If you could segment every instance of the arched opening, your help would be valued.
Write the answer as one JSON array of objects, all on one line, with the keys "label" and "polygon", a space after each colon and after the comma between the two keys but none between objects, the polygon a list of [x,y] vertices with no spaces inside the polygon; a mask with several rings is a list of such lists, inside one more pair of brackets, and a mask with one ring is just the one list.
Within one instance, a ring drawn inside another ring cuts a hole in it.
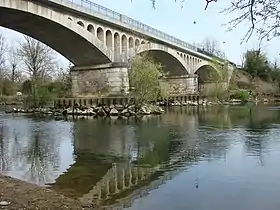
[{"label": "arched opening", "polygon": [[119,56],[120,54],[120,35],[117,33],[115,33],[114,36],[114,52],[115,56]]},{"label": "arched opening", "polygon": [[82,21],[78,21],[77,24],[84,28],[85,25],[84,24]]},{"label": "arched opening", "polygon": [[106,45],[111,51],[113,48],[113,41],[112,32],[109,30],[107,30],[106,33]]},{"label": "arched opening", "polygon": [[143,39],[141,42],[141,45],[145,44],[145,41]]},{"label": "arched opening", "polygon": [[184,53],[183,58],[185,61],[186,59],[186,55]]},{"label": "arched opening", "polygon": [[195,65],[195,59],[196,58],[192,57],[192,66],[194,69]]},{"label": "arched opening", "polygon": [[141,51],[140,55],[144,55],[149,57],[150,58],[151,58],[157,63],[161,64],[164,72],[165,73],[169,76],[180,76],[188,74],[188,70],[187,69],[181,61],[180,56],[179,57],[175,51],[174,54],[169,53],[169,52],[158,49],[154,49],[156,50]]},{"label": "arched opening", "polygon": [[121,38],[122,46],[122,53],[126,53],[127,51],[127,37],[124,35],[122,35],[122,40]]},{"label": "arched opening", "polygon": [[72,21],[74,20],[70,17],[68,17],[68,20]]},{"label": "arched opening", "polygon": [[141,44],[140,43],[139,39],[136,39],[135,42],[135,47],[137,47]]},{"label": "arched opening", "polygon": [[129,49],[132,49],[134,47],[133,45],[134,41],[133,43],[133,38],[131,37],[129,37]]},{"label": "arched opening", "polygon": [[98,27],[97,30],[97,37],[100,41],[104,42],[104,32],[102,28],[100,27]]},{"label": "arched opening", "polygon": [[94,34],[94,26],[90,24],[87,26],[87,29],[89,32]]},{"label": "arched opening", "polygon": [[210,95],[215,92],[218,86],[220,86],[220,84],[218,84],[222,81],[221,79],[222,76],[213,66],[209,65],[203,65],[197,69],[195,73],[196,74],[198,75],[198,88],[200,92],[206,95]]}]

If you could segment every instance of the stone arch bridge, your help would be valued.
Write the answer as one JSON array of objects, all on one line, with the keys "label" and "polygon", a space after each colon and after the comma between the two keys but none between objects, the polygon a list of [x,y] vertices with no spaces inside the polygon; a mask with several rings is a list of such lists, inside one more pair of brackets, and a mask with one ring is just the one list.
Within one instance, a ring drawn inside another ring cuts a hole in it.
[{"label": "stone arch bridge", "polygon": [[[200,69],[206,66],[211,66],[215,69],[212,63],[213,57],[199,48],[151,27],[118,13],[87,0],[0,0],[0,26],[8,28],[22,33],[32,37],[46,44],[67,58],[75,65],[72,69],[73,87],[73,96],[90,95],[106,86],[110,93],[114,93],[127,92],[129,86],[127,65],[130,59],[136,55],[146,52],[157,61],[162,63],[166,72],[168,72],[174,78],[180,79],[180,83],[184,86],[186,92],[195,92],[197,85],[197,75],[194,74]],[[217,65],[224,65],[223,60],[219,59]],[[233,69],[233,65],[230,64],[228,69]]]}]

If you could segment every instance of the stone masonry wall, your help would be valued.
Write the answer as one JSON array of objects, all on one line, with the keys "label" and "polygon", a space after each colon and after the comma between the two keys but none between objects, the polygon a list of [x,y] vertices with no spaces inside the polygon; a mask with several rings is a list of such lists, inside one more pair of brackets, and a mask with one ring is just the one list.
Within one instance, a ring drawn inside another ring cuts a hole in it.
[{"label": "stone masonry wall", "polygon": [[79,70],[71,71],[72,81],[72,91],[74,97],[88,97],[95,96],[110,95],[114,95],[127,94],[129,90],[129,85],[128,72],[126,67],[115,67],[111,68],[99,69]]},{"label": "stone masonry wall", "polygon": [[193,77],[182,76],[180,77],[173,77],[165,78],[161,80],[161,86],[165,88],[169,94],[183,94],[181,95],[188,94],[193,94],[197,93],[198,89],[198,82],[197,77],[193,76]]}]

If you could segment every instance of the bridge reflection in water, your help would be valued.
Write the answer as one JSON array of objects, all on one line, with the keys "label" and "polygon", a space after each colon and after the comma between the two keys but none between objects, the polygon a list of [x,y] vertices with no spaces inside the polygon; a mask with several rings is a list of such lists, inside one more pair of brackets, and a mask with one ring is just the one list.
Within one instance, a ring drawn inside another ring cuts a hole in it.
[{"label": "bridge reflection in water", "polygon": [[[126,206],[130,206],[133,200],[155,188],[174,176],[186,167],[196,161],[198,157],[194,138],[197,134],[195,115],[191,112],[188,116],[184,115],[188,120],[183,120],[184,117],[172,114],[173,119],[169,117],[169,123],[163,124],[161,116],[149,118],[144,122],[137,122],[133,121],[124,127],[124,121],[119,120],[110,122],[102,120],[89,123],[88,121],[79,121],[75,122],[74,135],[74,152],[76,156],[76,161],[67,171],[56,179],[55,183],[51,184],[51,188],[67,196],[78,198],[85,204],[95,204],[99,206],[117,205]],[[187,136],[192,136],[191,141],[186,141]]]},{"label": "bridge reflection in water", "polygon": [[[203,108],[197,109],[180,109],[180,108],[163,116],[149,118],[141,122],[132,121],[128,123],[120,120],[115,121],[97,120],[91,122],[85,121],[77,121],[74,125],[74,152],[76,156],[76,161],[65,173],[59,176],[51,187],[67,196],[78,198],[85,204],[93,204],[104,207],[129,207],[134,200],[149,193],[149,191],[157,188],[168,180],[195,164],[200,160],[204,160],[208,161],[217,158],[222,158],[226,156],[228,149],[232,143],[229,139],[235,134],[232,128],[238,125],[243,125],[247,127],[252,127],[255,121],[257,126],[260,121],[268,120],[270,122],[280,118],[267,110],[264,114],[254,117],[251,116],[251,108],[238,109],[238,111],[223,108],[207,110]],[[256,114],[259,108],[252,108]],[[197,188],[199,184],[194,180],[194,184]]]}]

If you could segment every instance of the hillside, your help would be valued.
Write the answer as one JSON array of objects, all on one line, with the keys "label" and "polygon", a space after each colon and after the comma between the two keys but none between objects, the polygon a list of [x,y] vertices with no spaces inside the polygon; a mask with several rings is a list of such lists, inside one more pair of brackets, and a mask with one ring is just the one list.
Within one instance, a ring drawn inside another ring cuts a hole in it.
[{"label": "hillside", "polygon": [[261,79],[257,77],[253,78],[250,74],[243,70],[235,70],[231,78],[230,85],[230,89],[234,89],[238,88],[241,89],[245,89],[252,90],[252,92],[262,94],[272,94],[279,93],[279,85],[274,82],[268,82]]}]

